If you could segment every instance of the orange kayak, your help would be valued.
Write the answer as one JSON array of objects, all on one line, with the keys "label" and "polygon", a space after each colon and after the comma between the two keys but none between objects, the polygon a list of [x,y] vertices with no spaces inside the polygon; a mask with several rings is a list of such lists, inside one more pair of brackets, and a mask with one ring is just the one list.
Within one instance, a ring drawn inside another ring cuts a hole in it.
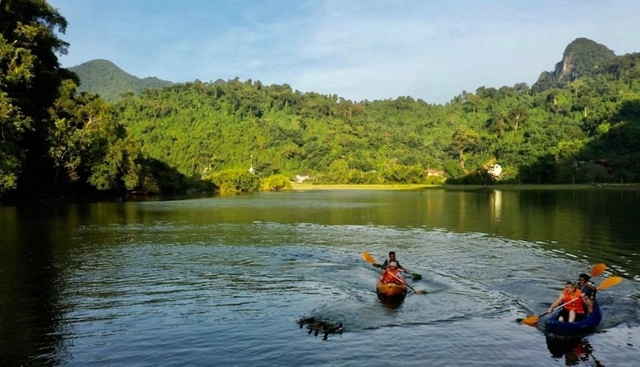
[{"label": "orange kayak", "polygon": [[398,298],[406,296],[407,292],[407,286],[403,284],[402,285],[393,283],[388,283],[384,284],[378,281],[376,288],[378,295],[387,296],[385,297],[393,298],[398,297]]}]

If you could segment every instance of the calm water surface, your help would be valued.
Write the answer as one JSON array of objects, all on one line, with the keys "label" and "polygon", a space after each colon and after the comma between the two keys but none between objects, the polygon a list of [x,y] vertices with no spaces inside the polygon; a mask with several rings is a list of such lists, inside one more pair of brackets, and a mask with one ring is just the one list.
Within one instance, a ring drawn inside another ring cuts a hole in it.
[{"label": "calm water surface", "polygon": [[[382,366],[401,361],[400,365],[427,366],[489,365],[494,366],[639,366],[640,356],[640,191],[594,190],[453,191],[300,191],[169,201],[83,204],[33,204],[0,208],[0,364],[11,366],[173,366],[196,365],[258,366]],[[596,333],[558,345],[536,328],[517,323],[516,319],[543,313],[560,292],[563,281],[573,280],[599,262],[607,263],[607,270],[596,282],[613,275],[623,276],[623,283],[598,293],[605,318]],[[381,263],[389,250],[396,250],[401,264],[424,277],[411,285],[427,294],[410,294],[399,306],[381,304],[374,291],[379,272],[361,259],[360,252],[368,251]],[[315,336],[297,326],[297,319],[309,317],[345,325],[343,335]]]}]

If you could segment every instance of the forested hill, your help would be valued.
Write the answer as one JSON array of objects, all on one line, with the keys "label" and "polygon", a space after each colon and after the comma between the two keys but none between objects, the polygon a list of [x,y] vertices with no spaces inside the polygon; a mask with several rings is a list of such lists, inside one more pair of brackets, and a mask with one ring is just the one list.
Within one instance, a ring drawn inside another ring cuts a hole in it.
[{"label": "forested hill", "polygon": [[426,169],[443,170],[449,179],[467,182],[491,163],[498,162],[505,169],[501,180],[517,182],[550,183],[640,181],[640,54],[610,56],[607,47],[579,38],[567,47],[564,58],[572,71],[559,82],[534,90],[523,83],[498,88],[480,86],[475,92],[463,92],[445,105],[433,105],[406,96],[391,100],[354,102],[332,95],[299,92],[286,85],[264,85],[258,81],[230,80],[226,82],[204,83],[198,81],[145,92],[138,96],[130,96],[116,105],[118,119],[126,125],[131,136],[143,141],[143,153],[170,165],[187,175],[199,175],[230,168],[247,169],[253,154],[253,164],[261,175],[283,173],[291,177],[300,172],[308,173],[325,182],[375,183],[386,182],[424,182]]},{"label": "forested hill", "polygon": [[157,89],[173,83],[153,77],[139,78],[127,73],[110,61],[98,59],[86,62],[82,64],[69,68],[69,70],[75,72],[78,76],[80,80],[80,85],[78,89],[81,92],[85,91],[95,93],[99,95],[105,100],[109,102],[114,102],[120,99],[122,95],[128,92],[139,93],[145,89]]}]

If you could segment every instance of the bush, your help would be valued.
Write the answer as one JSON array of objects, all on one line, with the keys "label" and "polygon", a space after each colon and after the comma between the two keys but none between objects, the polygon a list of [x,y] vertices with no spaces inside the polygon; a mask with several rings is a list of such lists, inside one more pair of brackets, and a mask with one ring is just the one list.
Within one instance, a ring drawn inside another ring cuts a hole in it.
[{"label": "bush", "polygon": [[216,186],[220,188],[220,192],[224,193],[245,192],[255,192],[260,190],[260,178],[256,175],[248,171],[236,169],[237,170],[228,170],[217,172],[207,176],[207,179],[211,180]]},{"label": "bush", "polygon": [[450,178],[447,180],[447,184],[474,185],[492,185],[495,181],[493,177],[485,168],[479,168],[474,171],[470,172],[464,176],[454,178]]},{"label": "bush", "polygon": [[262,186],[262,190],[267,191],[279,191],[283,189],[291,189],[292,187],[290,180],[286,176],[279,174],[275,174],[277,175],[272,175],[263,181]]},{"label": "bush", "polygon": [[400,165],[395,164],[384,168],[382,175],[386,183],[413,184],[420,184],[425,182],[426,173],[423,167],[419,165],[408,166]]}]

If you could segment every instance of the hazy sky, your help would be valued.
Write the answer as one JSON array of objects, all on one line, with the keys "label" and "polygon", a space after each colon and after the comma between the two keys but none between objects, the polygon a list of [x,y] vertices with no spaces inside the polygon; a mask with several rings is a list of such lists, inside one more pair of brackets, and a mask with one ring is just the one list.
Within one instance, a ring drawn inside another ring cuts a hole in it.
[{"label": "hazy sky", "polygon": [[432,103],[445,103],[463,90],[474,91],[480,86],[497,87],[523,82],[532,85],[543,70],[552,70],[568,43],[579,37],[585,37],[607,46],[618,55],[640,51],[640,0],[624,1],[348,1],[242,1],[188,0],[48,0],[70,23],[62,38],[71,44],[68,55],[61,57],[62,66],[69,67],[94,59],[108,59],[130,74],[140,77],[153,76],[174,82],[227,80],[235,78],[259,80],[264,84],[289,84],[295,89],[337,95],[354,101],[384,99],[411,96]]}]

